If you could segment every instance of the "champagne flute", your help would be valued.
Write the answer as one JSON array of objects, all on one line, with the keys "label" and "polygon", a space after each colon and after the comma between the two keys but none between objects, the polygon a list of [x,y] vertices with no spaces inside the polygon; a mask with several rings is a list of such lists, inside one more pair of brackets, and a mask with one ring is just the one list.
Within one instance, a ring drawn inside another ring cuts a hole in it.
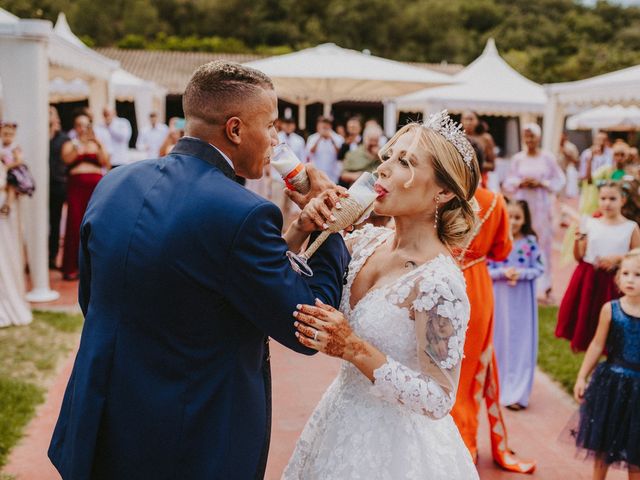
[{"label": "champagne flute", "polygon": [[308,260],[326,240],[330,234],[339,232],[354,224],[360,223],[365,220],[373,209],[373,204],[377,196],[374,186],[377,176],[369,172],[365,172],[356,180],[348,190],[349,196],[341,199],[341,209],[333,208],[331,213],[337,219],[330,223],[328,228],[318,235],[314,241],[309,245],[305,251],[299,254],[289,251],[287,253],[293,269],[298,273],[308,276],[313,276],[313,271],[308,265]]}]

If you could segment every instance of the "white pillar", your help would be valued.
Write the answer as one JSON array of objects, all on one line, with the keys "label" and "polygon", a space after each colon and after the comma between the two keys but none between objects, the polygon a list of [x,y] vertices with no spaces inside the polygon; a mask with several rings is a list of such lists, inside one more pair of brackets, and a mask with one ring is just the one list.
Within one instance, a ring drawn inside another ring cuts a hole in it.
[{"label": "white pillar", "polygon": [[558,148],[564,124],[565,111],[563,106],[559,103],[557,98],[553,95],[549,95],[544,114],[543,125],[542,145],[543,149],[556,153]]},{"label": "white pillar", "polygon": [[331,117],[332,105],[331,101],[327,101],[323,103],[323,116],[327,117]]},{"label": "white pillar", "polygon": [[[36,190],[33,197],[25,199],[28,216],[24,219],[28,259],[32,285],[32,289],[27,295],[27,300],[34,302],[53,301],[59,297],[58,293],[50,289],[48,265],[49,197],[49,168],[48,155],[49,139],[48,116],[48,59],[47,52],[48,32],[40,35],[31,35],[17,38],[0,37],[0,74],[3,86],[3,102],[5,118],[14,120],[19,124],[17,140],[23,149],[25,161],[33,175],[36,185]],[[34,24],[35,34],[40,29]],[[43,31],[45,23],[50,28],[49,22],[43,22]]]},{"label": "white pillar", "polygon": [[397,128],[398,113],[397,106],[395,102],[391,100],[387,100],[383,102],[383,107],[384,111],[383,116],[384,132],[386,137],[390,139],[396,132]]},{"label": "white pillar", "polygon": [[306,128],[306,102],[301,100],[298,104],[298,128],[303,132]]},{"label": "white pillar", "polygon": [[158,94],[158,96],[154,97],[154,107],[158,115],[158,120],[161,122],[167,123],[168,119],[166,117],[166,93]]},{"label": "white pillar", "polygon": [[142,131],[143,128],[150,125],[149,115],[154,109],[154,100],[151,88],[137,91],[134,101],[134,107],[138,132]]},{"label": "white pillar", "polygon": [[512,117],[507,120],[505,131],[505,151],[500,155],[504,158],[509,158],[520,150],[520,132],[518,126],[518,120],[516,117]]},{"label": "white pillar", "polygon": [[115,101],[110,92],[110,81],[98,78],[94,78],[89,81],[89,96],[88,100],[89,104],[89,108],[93,116],[93,123],[102,123],[103,116],[102,114],[103,108],[108,106],[115,107]]}]

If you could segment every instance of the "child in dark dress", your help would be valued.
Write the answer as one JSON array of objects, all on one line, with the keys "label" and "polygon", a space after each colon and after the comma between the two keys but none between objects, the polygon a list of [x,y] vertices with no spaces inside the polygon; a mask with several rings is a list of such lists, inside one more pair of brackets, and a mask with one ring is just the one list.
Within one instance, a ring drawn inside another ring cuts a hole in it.
[{"label": "child in dark dress", "polygon": [[[574,397],[581,403],[579,427],[573,432],[577,446],[595,456],[594,479],[604,479],[611,464],[627,465],[630,480],[640,480],[640,249],[634,249],[624,255],[616,279],[623,296],[607,303],[602,308],[596,333],[587,350],[574,387]],[[606,347],[608,360],[598,364],[598,359]],[[587,386],[587,378],[593,370],[593,374]]]}]

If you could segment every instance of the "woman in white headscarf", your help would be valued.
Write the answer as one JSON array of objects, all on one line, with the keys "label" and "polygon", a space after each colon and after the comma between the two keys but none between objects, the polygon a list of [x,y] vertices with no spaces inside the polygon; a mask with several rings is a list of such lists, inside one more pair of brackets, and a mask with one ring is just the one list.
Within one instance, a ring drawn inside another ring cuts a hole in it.
[{"label": "woman in white headscarf", "polygon": [[542,277],[538,280],[537,291],[545,300],[550,301],[552,283],[551,274],[551,255],[553,235],[553,223],[552,212],[554,196],[565,186],[565,176],[552,153],[540,149],[541,129],[536,123],[529,123],[523,127],[523,142],[526,146],[523,150],[512,157],[510,169],[503,186],[506,193],[515,199],[527,201],[531,212],[533,225],[538,237],[538,242],[543,254],[545,271]]}]

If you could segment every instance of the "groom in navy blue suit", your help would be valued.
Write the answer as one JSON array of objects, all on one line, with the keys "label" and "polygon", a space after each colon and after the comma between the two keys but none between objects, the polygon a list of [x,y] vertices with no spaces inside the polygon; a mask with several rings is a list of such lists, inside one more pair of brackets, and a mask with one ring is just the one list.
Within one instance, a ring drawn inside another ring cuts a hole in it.
[{"label": "groom in navy blue suit", "polygon": [[[235,183],[235,177],[260,178],[277,139],[274,123],[277,117],[277,99],[270,79],[259,72],[236,64],[216,62],[201,66],[191,78],[183,97],[187,134],[167,157],[140,162],[108,173],[95,190],[81,227],[80,282],[79,302],[86,318],[81,343],[48,453],[64,480],[95,479],[128,480],[255,479],[264,475],[270,432],[270,379],[268,336],[302,354],[314,353],[296,341],[292,314],[297,303],[312,304],[315,297],[336,307],[341,296],[342,280],[349,258],[341,237],[333,234],[310,261],[315,275],[307,281],[292,271],[285,253],[299,248],[314,226],[304,212],[282,238],[282,216],[276,206]],[[327,185],[311,167],[312,194],[297,199],[302,206]]]}]

